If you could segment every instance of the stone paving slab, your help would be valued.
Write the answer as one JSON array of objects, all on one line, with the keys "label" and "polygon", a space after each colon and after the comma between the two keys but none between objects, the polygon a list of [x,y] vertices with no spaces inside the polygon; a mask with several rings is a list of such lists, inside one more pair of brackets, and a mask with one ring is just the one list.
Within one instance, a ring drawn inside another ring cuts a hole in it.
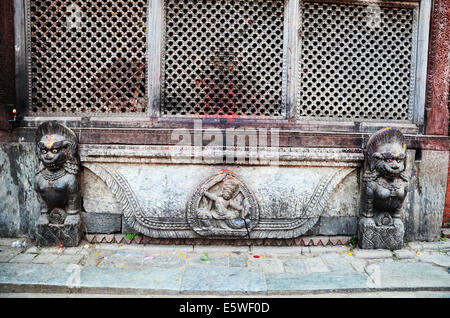
[{"label": "stone paving slab", "polygon": [[354,256],[358,258],[369,259],[386,258],[390,258],[394,255],[391,251],[387,250],[382,250],[378,249],[374,250],[365,250],[359,249],[354,251]]},{"label": "stone paving slab", "polygon": [[65,286],[72,272],[67,271],[68,265],[53,265],[35,264],[13,263],[0,263],[0,284],[26,284],[31,285],[36,284],[40,284],[44,286],[48,285]]},{"label": "stone paving slab", "polygon": [[15,257],[20,253],[20,251],[14,250],[5,250],[0,252],[0,262],[7,262],[14,258]]},{"label": "stone paving slab", "polygon": [[413,259],[416,257],[416,253],[415,251],[407,250],[399,250],[392,253],[394,254],[396,258],[401,259]]},{"label": "stone paving slab", "polygon": [[299,258],[284,258],[282,259],[281,260],[283,265],[284,271],[284,272],[289,273],[304,273],[308,270],[305,263],[303,259]]},{"label": "stone paving slab", "polygon": [[320,257],[313,257],[304,259],[304,260],[309,272],[314,273],[318,273],[329,272],[329,268],[328,267]]},{"label": "stone paving slab", "polygon": [[20,263],[31,263],[32,261],[36,256],[35,254],[18,254],[13,258],[9,260],[9,262]]},{"label": "stone paving slab", "polygon": [[418,258],[421,262],[430,263],[440,266],[448,268],[450,267],[450,256],[449,256],[445,254],[436,254],[424,253],[420,253],[419,255],[418,253]]},{"label": "stone paving slab", "polygon": [[259,269],[249,268],[233,268],[206,266],[187,266],[185,270],[181,290],[182,293],[208,293],[214,291],[220,294],[238,293],[249,294],[262,293],[266,292],[266,286],[263,272]]},{"label": "stone paving slab", "polygon": [[345,254],[344,255],[333,253],[329,253],[321,255],[321,258],[331,272],[354,272],[355,268],[352,266],[351,261],[354,259],[350,256]]},{"label": "stone paving slab", "polygon": [[376,288],[396,288],[400,289],[409,288],[446,288],[450,291],[450,275],[447,270],[427,263],[411,262],[397,262],[381,262],[368,265],[366,271],[370,276]]},{"label": "stone paving slab", "polygon": [[283,272],[284,270],[283,264],[281,260],[275,257],[269,257],[265,256],[257,258],[256,258],[249,256],[247,258],[247,265],[249,268],[253,268],[260,269],[265,273],[272,273]]},{"label": "stone paving slab", "polygon": [[27,291],[33,286],[35,292],[56,292],[64,290],[92,293],[108,293],[150,295],[297,295],[302,295],[309,292],[349,292],[385,290],[437,290],[450,293],[449,253],[445,248],[448,244],[434,242],[438,244],[421,244],[421,249],[406,248],[398,251],[351,249],[347,247],[314,247],[312,254],[301,247],[258,247],[249,251],[248,247],[208,246],[160,246],[105,244],[83,244],[79,247],[65,248],[52,247],[38,248],[32,245],[25,249],[2,245],[0,251],[0,294],[9,292],[8,287],[21,286],[21,291]]},{"label": "stone paving slab", "polygon": [[54,254],[38,254],[40,255],[36,255],[36,256],[32,261],[32,263],[39,264],[56,264],[56,262],[60,255]]},{"label": "stone paving slab", "polygon": [[138,290],[138,289],[149,292],[167,293],[171,294],[179,292],[183,273],[180,269],[143,269],[137,270],[133,269],[111,268],[85,267],[81,270],[80,277],[80,286],[92,288],[123,289],[131,289]]},{"label": "stone paving slab", "polygon": [[267,274],[266,277],[268,293],[287,293],[313,291],[326,290],[330,291],[344,289],[342,290],[352,289],[363,290],[368,288],[368,276],[360,273],[347,273],[315,272],[316,273],[302,274],[287,273],[275,274]]},{"label": "stone paving slab", "polygon": [[247,264],[248,256],[245,254],[231,254],[229,257],[229,266],[232,267],[247,267],[248,263]]}]

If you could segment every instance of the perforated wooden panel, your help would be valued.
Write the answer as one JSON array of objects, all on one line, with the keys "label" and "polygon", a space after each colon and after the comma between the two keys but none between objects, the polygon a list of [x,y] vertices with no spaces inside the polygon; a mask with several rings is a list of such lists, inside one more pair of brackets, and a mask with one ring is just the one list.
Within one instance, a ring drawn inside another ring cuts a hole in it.
[{"label": "perforated wooden panel", "polygon": [[411,74],[414,68],[412,64],[414,25],[413,9],[365,5],[318,3],[304,2],[302,8],[302,46],[300,60],[297,108],[299,118],[332,119],[392,120],[405,121],[410,120],[414,87]]},{"label": "perforated wooden panel", "polygon": [[282,112],[283,25],[284,19],[284,0],[249,0],[243,1],[227,0],[223,1],[215,0],[166,0],[165,5],[165,45],[163,67],[162,114],[174,116],[223,116],[234,115],[242,117],[282,117]]},{"label": "perforated wooden panel", "polygon": [[134,113],[145,111],[147,103],[146,90],[146,22],[147,0],[128,1],[122,0],[48,1],[34,0],[28,2],[29,10],[29,21],[31,32],[31,113],[52,115]]}]

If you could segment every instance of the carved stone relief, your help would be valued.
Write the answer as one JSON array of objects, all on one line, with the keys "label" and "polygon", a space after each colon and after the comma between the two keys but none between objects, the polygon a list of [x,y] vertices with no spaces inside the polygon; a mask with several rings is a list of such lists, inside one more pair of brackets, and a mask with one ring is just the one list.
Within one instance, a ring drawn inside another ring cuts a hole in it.
[{"label": "carved stone relief", "polygon": [[354,166],[346,166],[317,167],[305,165],[298,167],[243,166],[239,167],[230,166],[231,171],[213,165],[141,164],[127,163],[117,160],[117,162],[84,162],[84,166],[100,178],[113,193],[123,214],[126,225],[135,231],[151,237],[160,238],[193,238],[200,237],[223,238],[293,238],[304,234],[316,224],[326,208],[328,200],[338,185],[355,170]]},{"label": "carved stone relief", "polygon": [[203,236],[243,236],[248,235],[258,222],[259,214],[259,207],[255,197],[251,191],[232,173],[222,169],[220,172],[209,178],[197,188],[187,205],[187,220],[195,232]]},{"label": "carved stone relief", "polygon": [[37,240],[40,245],[51,245],[62,244],[66,246],[77,246],[82,238],[80,210],[80,162],[78,152],[78,144],[76,135],[68,128],[54,121],[50,121],[40,125],[36,133],[36,147],[39,165],[35,180],[35,188],[41,200],[41,215],[37,223]]}]

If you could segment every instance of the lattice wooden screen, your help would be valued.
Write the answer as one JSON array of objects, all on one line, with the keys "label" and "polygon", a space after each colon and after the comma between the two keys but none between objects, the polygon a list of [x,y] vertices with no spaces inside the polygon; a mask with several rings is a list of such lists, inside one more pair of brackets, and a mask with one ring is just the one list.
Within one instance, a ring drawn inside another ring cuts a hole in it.
[{"label": "lattice wooden screen", "polygon": [[147,0],[127,1],[123,0],[81,1],[43,1],[29,1],[29,15],[31,30],[31,114],[90,114],[135,113],[145,111],[147,103],[146,92],[146,20]]}]

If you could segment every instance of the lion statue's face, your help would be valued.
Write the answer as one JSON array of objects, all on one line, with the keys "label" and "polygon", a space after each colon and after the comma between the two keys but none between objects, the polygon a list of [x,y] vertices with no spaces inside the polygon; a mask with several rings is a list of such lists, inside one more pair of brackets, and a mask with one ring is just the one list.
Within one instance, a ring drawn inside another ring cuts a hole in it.
[{"label": "lion statue's face", "polygon": [[373,154],[372,159],[374,162],[374,168],[380,173],[387,176],[396,177],[400,175],[404,171],[406,167],[405,162],[406,158],[406,154],[403,147],[397,144],[386,144],[379,147],[378,151]]},{"label": "lion statue's face", "polygon": [[37,144],[39,155],[39,159],[48,170],[57,170],[61,168],[67,159],[70,151],[70,143],[65,140],[63,136],[55,135],[44,135],[41,139]]}]

